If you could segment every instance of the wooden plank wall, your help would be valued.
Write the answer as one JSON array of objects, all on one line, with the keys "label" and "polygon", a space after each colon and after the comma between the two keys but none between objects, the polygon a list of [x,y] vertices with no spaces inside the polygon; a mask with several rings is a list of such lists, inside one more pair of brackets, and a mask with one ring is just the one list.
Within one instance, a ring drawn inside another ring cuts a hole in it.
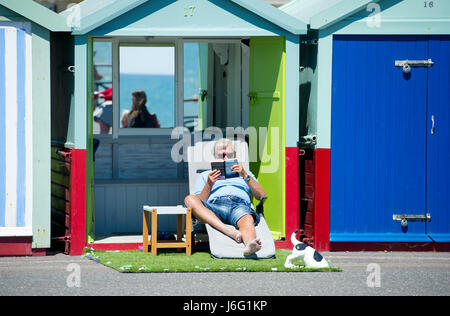
[{"label": "wooden plank wall", "polygon": [[[143,204],[157,206],[172,206],[184,204],[184,198],[189,192],[187,162],[175,163],[171,157],[172,146],[179,140],[173,140],[168,136],[121,136],[116,139],[106,135],[93,136],[101,141],[95,155],[94,170],[94,190],[93,194],[94,202],[94,231],[95,235],[104,234],[142,233],[142,208]],[[176,231],[176,217],[173,219],[168,216],[163,216],[158,221],[158,229],[164,231]]]},{"label": "wooden plank wall", "polygon": [[59,146],[52,143],[51,152],[51,237],[58,237],[65,236],[69,224],[66,220],[67,205],[70,202],[67,200],[70,180],[70,173],[65,165],[66,163],[64,157],[56,153],[56,151],[64,147]]},{"label": "wooden plank wall", "polygon": [[100,144],[95,156],[94,169],[94,179],[181,179],[186,178],[187,172],[187,164],[183,162],[179,164],[174,162],[171,157],[171,151],[173,144],[178,140],[171,140],[170,137],[157,136],[147,137],[138,136],[136,137],[121,137],[116,140],[106,137],[98,137]]},{"label": "wooden plank wall", "polygon": [[[130,233],[142,234],[142,209],[143,205],[157,206],[174,206],[184,204],[184,197],[189,193],[189,184],[187,179],[185,180],[152,180],[132,181],[128,180],[102,181],[98,180],[94,185],[94,231],[96,235],[101,234]],[[166,215],[158,217],[158,231],[176,231],[176,216],[171,216]]]},{"label": "wooden plank wall", "polygon": [[299,163],[299,199],[300,205],[299,209],[300,215],[300,228],[304,231],[300,236],[300,240],[305,243],[309,244],[310,246],[314,246],[314,242],[313,238],[314,232],[314,199],[315,195],[314,188],[314,150],[311,148],[302,148]]},{"label": "wooden plank wall", "polygon": [[104,144],[101,142],[95,154],[94,169],[94,179],[113,179],[112,160],[112,152],[113,144]]}]

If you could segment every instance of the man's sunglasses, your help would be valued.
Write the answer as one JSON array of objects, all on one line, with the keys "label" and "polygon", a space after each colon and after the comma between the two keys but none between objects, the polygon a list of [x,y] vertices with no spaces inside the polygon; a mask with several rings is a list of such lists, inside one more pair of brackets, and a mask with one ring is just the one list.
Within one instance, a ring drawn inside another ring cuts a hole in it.
[{"label": "man's sunglasses", "polygon": [[224,153],[222,154],[216,154],[217,159],[218,158],[220,158],[224,159],[225,157],[229,159],[234,158],[235,154],[233,153]]}]

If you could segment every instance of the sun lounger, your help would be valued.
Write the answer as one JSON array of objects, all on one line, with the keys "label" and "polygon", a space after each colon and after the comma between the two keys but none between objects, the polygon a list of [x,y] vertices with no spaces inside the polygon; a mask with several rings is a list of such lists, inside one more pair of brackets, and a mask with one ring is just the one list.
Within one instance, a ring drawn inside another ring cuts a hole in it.
[{"label": "sun lounger", "polygon": [[[262,243],[262,249],[248,257],[244,257],[243,253],[244,247],[244,243],[238,244],[232,239],[225,235],[208,224],[205,224],[209,239],[209,243],[211,255],[216,258],[273,258],[275,255],[275,245],[271,233],[263,215],[263,201],[261,201],[256,210],[261,215],[261,219],[259,223],[256,227],[256,236],[260,238]],[[213,150],[214,140],[207,142],[197,142],[195,145],[188,148],[189,182],[190,193],[193,194],[196,181],[199,174],[206,170],[210,170],[211,166],[210,162],[213,157]],[[242,141],[233,141],[234,147],[236,151],[236,157],[245,169],[249,170],[248,151],[248,144]]]}]

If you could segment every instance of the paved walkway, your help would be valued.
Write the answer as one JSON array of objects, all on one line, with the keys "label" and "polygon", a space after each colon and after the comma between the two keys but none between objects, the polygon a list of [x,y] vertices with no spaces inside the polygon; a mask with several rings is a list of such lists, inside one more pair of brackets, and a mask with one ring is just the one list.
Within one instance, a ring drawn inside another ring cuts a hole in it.
[{"label": "paved walkway", "polygon": [[[362,252],[326,252],[322,253],[335,266],[342,268],[344,272],[332,273],[280,273],[274,272],[258,273],[254,272],[224,273],[165,273],[127,274],[121,273],[89,260],[79,257],[72,257],[61,254],[44,257],[0,257],[0,296],[7,295],[191,295],[198,296],[221,295],[231,296],[242,295],[280,295],[284,296],[297,295],[450,295],[450,253]],[[75,286],[79,280],[79,287]]]}]

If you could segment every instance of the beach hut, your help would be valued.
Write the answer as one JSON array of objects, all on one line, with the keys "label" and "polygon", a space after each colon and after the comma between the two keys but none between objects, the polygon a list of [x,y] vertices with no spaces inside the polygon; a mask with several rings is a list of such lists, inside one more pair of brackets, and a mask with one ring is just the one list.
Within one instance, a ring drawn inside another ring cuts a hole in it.
[{"label": "beach hut", "polygon": [[[70,110],[67,144],[71,144],[72,160],[80,166],[75,177],[80,180],[79,185],[72,188],[72,198],[83,211],[74,223],[86,236],[71,236],[72,242],[85,238],[85,244],[106,249],[136,247],[142,240],[142,206],[146,204],[155,205],[180,205],[189,192],[187,162],[173,156],[180,140],[172,135],[179,126],[188,134],[190,144],[202,137],[212,125],[223,135],[227,127],[247,129],[250,146],[258,138],[257,149],[251,168],[270,196],[265,205],[265,215],[274,238],[280,240],[298,227],[298,178],[299,54],[299,36],[306,33],[306,26],[296,19],[261,0],[170,0],[150,1],[86,0],[60,14],[73,20],[75,78],[74,85],[74,101]],[[131,110],[133,99],[142,100],[145,93],[148,108],[152,115],[152,122],[142,128],[134,128],[126,113]],[[175,231],[175,221],[166,219],[158,222],[158,230]]]},{"label": "beach hut", "polygon": [[66,32],[70,31],[64,18],[32,1],[0,0],[0,7],[0,255],[41,255],[46,253],[46,249],[50,247],[51,235],[51,217],[50,150],[51,128],[50,120],[51,104],[51,49],[52,37],[55,32]]},{"label": "beach hut", "polygon": [[[280,8],[310,26],[308,34],[301,43],[301,93],[300,135],[314,135],[306,147],[314,152],[309,161],[304,159],[305,165],[313,165],[314,177],[311,187],[311,207],[302,208],[303,224],[317,249],[397,249],[396,244],[402,247],[412,244],[418,249],[439,247],[450,241],[450,191],[449,91],[450,57],[450,3],[446,1],[384,0],[377,1],[341,0],[296,0]],[[312,174],[307,170],[305,179]]]}]

